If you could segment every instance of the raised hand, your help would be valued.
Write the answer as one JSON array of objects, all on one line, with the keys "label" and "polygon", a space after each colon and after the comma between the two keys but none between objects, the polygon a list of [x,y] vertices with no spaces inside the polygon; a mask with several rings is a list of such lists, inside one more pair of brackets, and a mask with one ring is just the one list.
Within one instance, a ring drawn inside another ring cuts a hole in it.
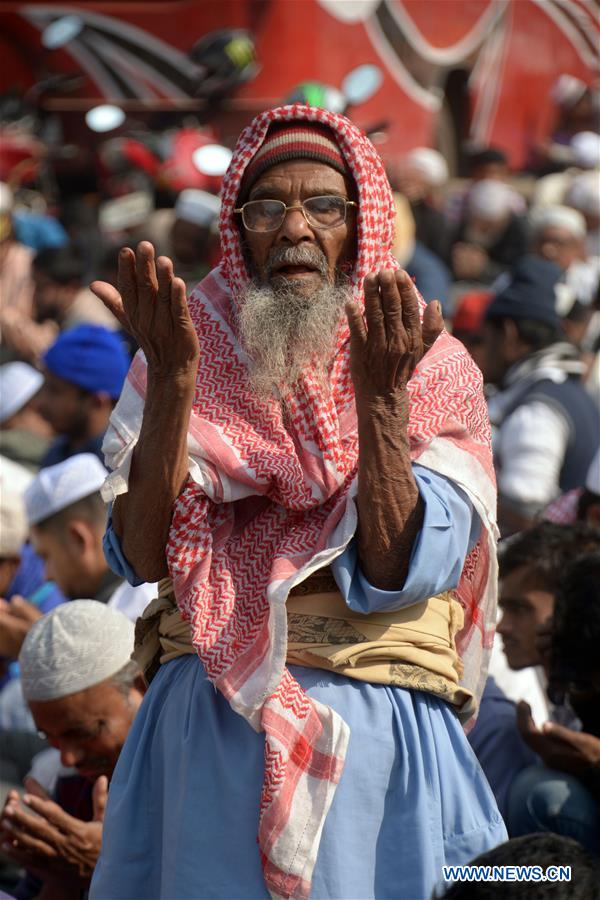
[{"label": "raised hand", "polygon": [[124,329],[134,337],[145,354],[151,372],[155,375],[175,375],[197,367],[199,352],[198,339],[188,311],[184,281],[174,276],[172,260],[162,256],[155,260],[154,248],[149,242],[143,241],[138,246],[135,253],[129,248],[124,248],[120,251],[118,265],[118,290],[108,283],[97,281],[91,284],[91,289],[118,320]]},{"label": "raised hand", "polygon": [[524,700],[517,705],[517,726],[524,740],[540,757],[547,767],[579,776],[584,776],[591,766],[600,766],[600,739],[593,735],[576,731],[554,723],[545,722],[541,730],[537,728],[533,720],[530,707]]},{"label": "raised hand", "polygon": [[443,318],[438,300],[430,302],[424,312],[422,325],[420,320],[418,295],[409,275],[403,271],[382,270],[368,275],[364,280],[365,320],[357,305],[351,301],[346,308],[351,336],[351,369],[358,407],[363,400],[385,397],[404,391],[417,364],[433,344],[443,329]]},{"label": "raised hand", "polygon": [[407,430],[409,410],[407,384],[416,366],[443,329],[443,321],[439,303],[435,300],[426,307],[421,325],[418,295],[407,272],[388,270],[366,276],[364,284],[365,320],[357,304],[349,303],[346,308],[350,330],[350,365],[355,391],[359,444],[358,495],[358,550],[362,571],[373,586],[387,590],[400,589],[404,583],[414,539],[422,525],[422,505],[412,471]]}]

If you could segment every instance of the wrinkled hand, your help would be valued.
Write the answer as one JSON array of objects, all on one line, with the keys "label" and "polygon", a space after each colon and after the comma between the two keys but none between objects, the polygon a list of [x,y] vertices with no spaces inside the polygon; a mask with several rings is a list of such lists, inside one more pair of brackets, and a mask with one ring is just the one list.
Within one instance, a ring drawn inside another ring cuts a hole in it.
[{"label": "wrinkled hand", "polygon": [[584,775],[590,766],[600,764],[600,739],[590,734],[575,731],[550,722],[545,723],[541,730],[537,728],[531,715],[531,710],[528,704],[523,701],[517,705],[517,724],[522,737],[534,752],[538,754],[547,767],[579,776]]},{"label": "wrinkled hand", "polygon": [[466,280],[478,278],[487,266],[489,258],[488,254],[484,249],[473,244],[458,242],[452,249],[452,266],[455,277],[460,280]]},{"label": "wrinkled hand", "polygon": [[89,883],[101,850],[102,826],[107,797],[108,785],[106,777],[102,776],[96,781],[93,791],[93,821],[85,822],[67,814],[59,805],[49,799],[41,787],[32,779],[26,779],[26,785],[37,794],[29,793],[23,796],[23,802],[34,814],[22,808],[16,791],[10,791],[0,821],[0,836],[3,851],[18,864],[46,879],[58,878],[67,881],[75,881],[85,887]]},{"label": "wrinkled hand", "polygon": [[382,270],[368,275],[364,282],[365,308],[365,321],[358,306],[351,301],[346,308],[351,337],[351,370],[358,406],[361,401],[403,393],[416,366],[435,341],[443,329],[443,319],[439,302],[434,300],[426,306],[421,326],[418,296],[410,277],[405,271]]},{"label": "wrinkled hand", "polygon": [[174,276],[172,260],[162,256],[155,260],[154,247],[148,242],[144,241],[139,244],[135,253],[129,248],[124,248],[120,251],[118,265],[118,290],[108,283],[97,281],[91,284],[91,289],[118,320],[124,329],[134,337],[145,354],[151,372],[157,375],[170,375],[196,368],[199,355],[198,339],[188,309],[184,282]]},{"label": "wrinkled hand", "polygon": [[0,598],[0,655],[12,659],[16,659],[23,643],[32,625],[42,615],[37,608],[20,596],[12,596],[10,603]]}]

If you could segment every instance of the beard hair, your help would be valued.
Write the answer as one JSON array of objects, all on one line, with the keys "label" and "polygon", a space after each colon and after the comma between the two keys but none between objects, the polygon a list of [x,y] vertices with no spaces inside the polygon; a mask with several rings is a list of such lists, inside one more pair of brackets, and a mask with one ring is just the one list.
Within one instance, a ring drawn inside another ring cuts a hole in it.
[{"label": "beard hair", "polygon": [[334,355],[336,333],[349,292],[346,282],[341,278],[334,284],[325,282],[317,291],[307,294],[301,285],[297,285],[282,278],[274,278],[271,283],[262,283],[256,280],[251,281],[237,315],[238,332],[242,346],[251,358],[249,377],[250,386],[259,397],[280,399],[293,390],[302,374],[308,370],[322,388],[328,386],[328,370]]}]

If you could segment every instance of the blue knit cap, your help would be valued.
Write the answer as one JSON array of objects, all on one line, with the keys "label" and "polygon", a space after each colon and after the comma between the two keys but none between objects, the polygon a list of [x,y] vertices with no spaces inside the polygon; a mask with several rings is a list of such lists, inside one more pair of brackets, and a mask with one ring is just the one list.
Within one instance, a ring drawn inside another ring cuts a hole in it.
[{"label": "blue knit cap", "polygon": [[537,256],[526,255],[516,264],[508,284],[497,293],[486,310],[485,319],[509,318],[514,320],[523,318],[545,323],[558,329],[561,321],[556,308],[557,302],[556,286],[563,274],[562,270],[554,263]]},{"label": "blue knit cap", "polygon": [[62,333],[42,358],[49,372],[91,393],[105,393],[115,400],[119,397],[129,366],[130,360],[123,341],[119,335],[101,326],[88,324],[83,324]]}]

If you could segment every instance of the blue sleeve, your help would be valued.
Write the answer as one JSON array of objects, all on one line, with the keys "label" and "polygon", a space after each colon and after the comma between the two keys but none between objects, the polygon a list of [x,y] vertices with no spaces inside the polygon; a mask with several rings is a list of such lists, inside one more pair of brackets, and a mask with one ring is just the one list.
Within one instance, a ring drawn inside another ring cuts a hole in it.
[{"label": "blue sleeve", "polygon": [[332,563],[334,577],[350,609],[365,614],[377,611],[394,611],[411,605],[457,586],[466,556],[479,538],[480,522],[467,495],[449,479],[417,464],[413,466],[413,472],[424,507],[423,527],[415,539],[410,559],[407,578],[402,589],[391,591],[374,588],[366,579],[359,567],[355,540],[349,544],[344,553]]},{"label": "blue sleeve", "polygon": [[109,510],[107,526],[103,540],[103,548],[106,561],[113,572],[123,578],[130,584],[135,587],[145,583],[137,575],[127,560],[123,553],[120,540],[114,531],[112,521],[112,506],[109,506]]},{"label": "blue sleeve", "polygon": [[46,580],[44,562],[35,552],[31,544],[27,543],[21,548],[21,561],[14,578],[6,592],[6,599],[10,600],[13,595],[20,595],[33,604],[44,614],[48,612],[56,606],[65,603],[67,599],[54,582]]}]

